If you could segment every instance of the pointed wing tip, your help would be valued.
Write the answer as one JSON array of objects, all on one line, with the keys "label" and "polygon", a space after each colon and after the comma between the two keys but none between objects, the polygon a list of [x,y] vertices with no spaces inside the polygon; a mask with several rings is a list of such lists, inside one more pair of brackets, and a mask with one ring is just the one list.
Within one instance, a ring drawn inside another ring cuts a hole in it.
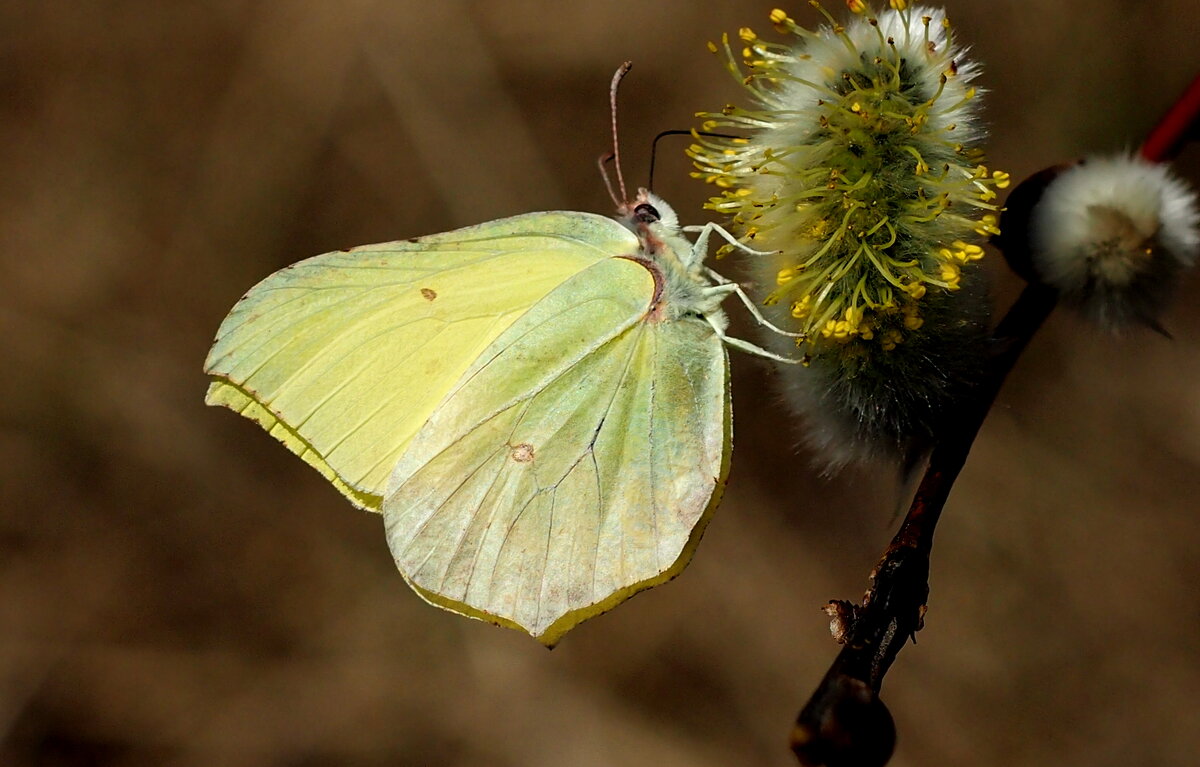
[{"label": "pointed wing tip", "polygon": [[535,636],[531,635],[536,640],[548,651],[553,651],[564,634],[560,634],[553,636],[546,634]]},{"label": "pointed wing tip", "polygon": [[209,406],[226,408],[254,423],[317,471],[357,509],[375,513],[382,513],[382,497],[341,476],[325,459],[319,451],[276,413],[252,391],[218,375],[212,375],[203,401]]},{"label": "pointed wing tip", "polygon": [[550,619],[538,621],[530,626],[524,625],[514,618],[505,617],[481,607],[469,604],[418,585],[401,569],[400,574],[417,595],[428,604],[462,616],[504,628],[515,630],[530,637],[549,650],[553,650],[568,633],[584,622],[608,612],[637,594],[677,578],[690,562],[695,546],[689,544],[671,566],[649,578],[614,590],[601,600],[590,604],[573,608]]},{"label": "pointed wing tip", "polygon": [[[210,374],[204,398],[204,403],[209,406],[226,406],[226,404],[218,399],[217,393],[221,387],[227,383],[222,379],[216,376]],[[208,372],[206,367],[205,373]]]}]

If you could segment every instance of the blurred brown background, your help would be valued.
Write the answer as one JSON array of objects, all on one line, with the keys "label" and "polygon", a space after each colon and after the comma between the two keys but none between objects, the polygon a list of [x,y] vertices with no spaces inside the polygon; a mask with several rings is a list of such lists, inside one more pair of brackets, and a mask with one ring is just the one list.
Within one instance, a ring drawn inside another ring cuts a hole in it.
[{"label": "blurred brown background", "polygon": [[[580,627],[550,654],[528,638],[425,606],[395,573],[378,518],[354,511],[317,475],[248,421],[203,405],[202,360],[221,317],[246,288],[283,264],[339,247],[430,233],[534,209],[610,210],[593,161],[608,146],[606,93],[611,72],[626,57],[637,62],[621,96],[627,172],[644,179],[650,137],[741,95],[703,44],[746,23],[766,33],[771,2],[668,0],[630,2],[317,0],[58,3],[10,0],[0,10],[0,765],[791,765],[785,738],[794,715],[836,652],[819,609],[826,599],[856,597],[891,532],[897,493],[889,471],[863,470],[818,479],[771,393],[770,370],[743,355],[734,356],[737,444],[729,494],[684,576]],[[1056,315],[1028,352],[991,415],[939,529],[927,630],[900,658],[883,691],[901,730],[895,765],[1188,765],[1200,750],[1200,503],[1200,280],[1190,275],[1166,320],[1175,342],[1146,333],[1103,339],[1070,316]],[[1195,73],[1200,7],[1194,0],[1070,0],[1044,5],[1017,0],[960,0],[949,5],[960,34],[984,63],[992,163],[1017,177],[1084,152],[1133,146]],[[681,142],[660,156],[658,190],[694,223],[706,190],[688,177]],[[1001,306],[1018,287],[993,257]],[[1200,147],[1180,161],[1181,174],[1200,182]],[[816,21],[806,4],[786,3],[799,20]]]}]

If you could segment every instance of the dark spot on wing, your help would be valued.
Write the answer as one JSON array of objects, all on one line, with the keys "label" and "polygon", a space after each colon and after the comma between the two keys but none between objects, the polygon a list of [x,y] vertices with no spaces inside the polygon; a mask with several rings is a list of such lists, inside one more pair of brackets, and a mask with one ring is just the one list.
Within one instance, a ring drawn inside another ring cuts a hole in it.
[{"label": "dark spot on wing", "polygon": [[521,443],[510,447],[510,457],[514,462],[523,463],[533,462],[534,458],[534,447],[528,443]]},{"label": "dark spot on wing", "polygon": [[425,299],[432,302],[437,298],[437,293],[433,290],[429,288],[421,288],[420,292]]}]

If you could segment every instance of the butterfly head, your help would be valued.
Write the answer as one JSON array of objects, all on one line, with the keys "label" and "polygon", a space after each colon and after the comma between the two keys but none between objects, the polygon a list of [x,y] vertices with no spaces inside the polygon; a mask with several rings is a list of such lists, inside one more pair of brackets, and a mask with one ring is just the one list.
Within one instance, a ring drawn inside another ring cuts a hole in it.
[{"label": "butterfly head", "polygon": [[619,205],[616,218],[644,241],[678,236],[680,230],[678,216],[674,210],[664,199],[642,187],[635,198]]},{"label": "butterfly head", "polygon": [[648,225],[656,224],[672,233],[678,232],[679,228],[678,216],[671,206],[663,199],[646,189],[641,188],[632,205],[632,217],[635,222]]}]

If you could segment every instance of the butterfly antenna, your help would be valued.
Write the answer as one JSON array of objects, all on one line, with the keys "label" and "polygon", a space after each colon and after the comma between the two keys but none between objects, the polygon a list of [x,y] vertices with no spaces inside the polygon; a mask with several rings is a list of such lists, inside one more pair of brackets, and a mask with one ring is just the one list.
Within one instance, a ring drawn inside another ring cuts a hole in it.
[{"label": "butterfly antenna", "polygon": [[[613,77],[610,89],[610,103],[613,143],[613,158],[621,197],[619,201],[614,198],[619,207],[629,199],[625,188],[620,160],[617,118],[617,95],[619,84],[632,67],[632,62],[626,61],[618,68]],[[609,182],[605,176],[606,184]],[[611,185],[609,190],[612,195]]]},{"label": "butterfly antenna", "polygon": [[613,188],[606,166],[614,157],[613,151],[609,151],[601,155],[598,159],[598,167],[606,188],[615,206],[619,209],[624,203],[623,199],[619,199]]}]

